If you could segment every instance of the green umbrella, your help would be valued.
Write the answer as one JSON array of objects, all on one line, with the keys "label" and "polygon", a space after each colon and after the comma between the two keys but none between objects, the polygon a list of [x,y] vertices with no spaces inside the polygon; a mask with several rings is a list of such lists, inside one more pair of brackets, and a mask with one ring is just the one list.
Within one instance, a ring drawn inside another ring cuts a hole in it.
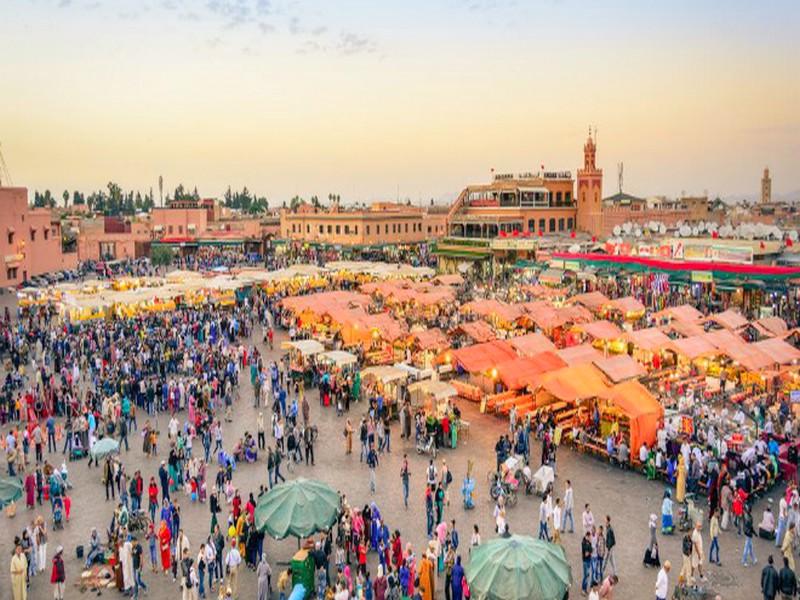
[{"label": "green umbrella", "polygon": [[21,478],[17,477],[2,477],[0,480],[0,508],[4,507],[8,504],[15,502],[21,498],[23,493],[23,483]]},{"label": "green umbrella", "polygon": [[525,536],[515,535],[507,538],[496,538],[473,549],[466,571],[466,575],[473,600],[512,600],[522,598],[528,598],[538,600],[562,600],[572,581],[571,570],[562,546]]},{"label": "green umbrella", "polygon": [[107,437],[99,440],[92,446],[90,453],[93,458],[100,459],[104,458],[109,455],[117,453],[119,450],[119,442],[113,439]]},{"label": "green umbrella", "polygon": [[339,496],[335,490],[323,482],[300,478],[275,486],[258,501],[255,511],[255,524],[259,531],[265,531],[278,540],[289,536],[298,537],[307,537],[317,532],[330,528],[336,521],[339,509]]}]

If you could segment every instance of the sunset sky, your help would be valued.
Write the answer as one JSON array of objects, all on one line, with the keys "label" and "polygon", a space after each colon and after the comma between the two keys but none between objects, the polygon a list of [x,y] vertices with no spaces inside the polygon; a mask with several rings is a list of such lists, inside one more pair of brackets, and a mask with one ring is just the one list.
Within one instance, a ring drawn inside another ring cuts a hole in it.
[{"label": "sunset sky", "polygon": [[112,179],[125,188],[156,189],[160,173],[168,190],[180,183],[198,187],[203,196],[219,196],[227,186],[247,186],[277,204],[295,195],[339,193],[346,202],[401,198],[414,201],[451,198],[467,184],[485,181],[490,172],[578,168],[589,124],[598,128],[598,162],[605,170],[605,193],[615,193],[617,163],[625,162],[625,191],[641,195],[707,191],[714,196],[757,192],[763,166],[771,167],[775,194],[800,189],[800,1],[765,1],[445,0],[334,0],[314,2],[270,0],[4,0],[0,5],[0,144],[15,184],[41,190],[98,189]]}]

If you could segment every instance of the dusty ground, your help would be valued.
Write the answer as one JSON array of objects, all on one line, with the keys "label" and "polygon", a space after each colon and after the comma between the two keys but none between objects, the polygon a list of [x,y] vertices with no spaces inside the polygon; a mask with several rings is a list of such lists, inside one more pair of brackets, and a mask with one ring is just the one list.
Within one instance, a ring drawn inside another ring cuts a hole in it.
[{"label": "dusty ground", "polygon": [[[416,551],[425,544],[424,471],[428,460],[413,453],[412,442],[402,442],[395,423],[392,438],[392,453],[384,456],[378,471],[378,489],[374,497],[369,494],[367,468],[358,461],[358,453],[346,457],[342,437],[344,418],[337,418],[332,410],[321,408],[314,392],[310,398],[312,419],[320,428],[320,440],[316,448],[317,462],[315,467],[298,466],[292,475],[318,478],[345,492],[353,506],[376,500],[391,530],[400,529],[404,540],[412,542]],[[652,599],[656,571],[643,568],[641,560],[648,536],[648,515],[659,512],[664,485],[647,481],[639,474],[621,471],[563,447],[558,454],[557,494],[561,497],[565,478],[573,480],[577,521],[584,503],[590,502],[597,522],[609,513],[615,525],[620,582],[615,599]],[[456,519],[465,558],[472,525],[478,523],[484,540],[493,536],[492,504],[486,487],[485,473],[494,466],[494,442],[506,424],[493,416],[479,415],[474,404],[461,403],[465,419],[471,422],[471,432],[457,450],[446,450],[441,454],[455,474],[451,505],[446,510],[447,519]],[[83,596],[73,587],[83,567],[74,554],[76,545],[86,544],[91,526],[104,530],[112,515],[112,502],[106,502],[99,469],[88,469],[84,461],[69,464],[71,478],[75,484],[72,518],[64,530],[51,533],[48,549],[48,561],[58,543],[65,547],[69,599]],[[754,542],[759,565],[745,569],[739,564],[744,540],[729,532],[720,536],[722,567],[712,566],[709,570],[711,583],[724,600],[749,600],[759,597],[760,570],[769,553],[779,554],[761,539]],[[183,519],[194,552],[208,532],[210,514],[206,505],[190,503],[189,498],[180,496]],[[535,496],[522,497],[515,508],[509,510],[509,521],[512,532],[536,535],[539,501]],[[232,423],[224,425],[226,448],[246,429],[253,430],[256,415],[246,382]],[[29,512],[22,507],[13,521],[0,516],[0,556],[10,557],[12,538],[39,510]],[[242,496],[266,482],[266,467],[263,458],[258,464],[238,466],[233,482],[243,491]],[[134,433],[131,451],[122,455],[129,474],[140,468],[146,480],[157,471],[158,459],[146,459],[141,452],[141,440]],[[469,458],[475,462],[477,507],[468,512],[461,507],[460,484]],[[267,538],[264,548],[276,574],[297,547],[294,540],[278,542]],[[572,566],[575,583],[571,597],[580,597],[581,567],[578,533],[565,535],[565,547]],[[175,598],[180,591],[167,576],[145,572],[151,598]],[[403,508],[399,470],[403,452],[408,452],[411,460],[411,507],[407,510]],[[670,581],[675,582],[680,563],[680,537],[661,538],[662,561],[669,558],[675,566]],[[51,597],[48,571],[34,579],[29,597],[37,599]],[[240,598],[255,598],[256,578],[251,570],[242,573]],[[7,561],[0,571],[0,598],[10,597]],[[356,403],[349,414],[356,423],[364,407]],[[160,431],[166,431],[168,417],[159,418]],[[539,443],[534,444],[532,459],[538,461]],[[443,598],[443,577],[436,591]],[[760,518],[762,505],[758,504],[753,514]],[[61,464],[61,454],[49,460]],[[50,520],[49,507],[41,513]],[[705,547],[709,545],[706,526]]]}]

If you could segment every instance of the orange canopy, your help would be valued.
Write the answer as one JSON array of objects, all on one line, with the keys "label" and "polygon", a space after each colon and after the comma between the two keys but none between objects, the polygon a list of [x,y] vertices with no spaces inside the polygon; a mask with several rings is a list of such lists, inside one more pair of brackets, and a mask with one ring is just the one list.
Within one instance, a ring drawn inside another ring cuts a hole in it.
[{"label": "orange canopy", "polygon": [[666,332],[675,332],[684,337],[688,337],[701,336],[705,334],[705,331],[701,325],[695,322],[691,322],[679,320],[676,319],[662,328]]},{"label": "orange canopy", "polygon": [[574,402],[584,399],[596,397],[609,389],[605,379],[599,370],[590,364],[582,364],[544,373],[533,378],[530,387],[541,388],[557,399],[568,402]]},{"label": "orange canopy", "polygon": [[495,318],[507,322],[512,322],[524,314],[522,307],[518,305],[510,304],[491,299],[470,301],[461,307],[462,312],[467,312],[477,314],[485,318]]},{"label": "orange canopy", "polygon": [[657,352],[670,346],[671,341],[659,328],[653,327],[625,333],[623,337],[627,341],[632,343],[637,348],[651,352]]},{"label": "orange canopy", "polygon": [[491,341],[497,337],[494,332],[488,324],[482,321],[475,321],[473,322],[463,323],[456,328],[455,333],[462,333],[470,338],[474,341],[479,343]]},{"label": "orange canopy", "polygon": [[598,291],[575,295],[569,299],[569,302],[573,304],[578,304],[582,305],[588,309],[594,311],[598,311],[610,302],[610,301],[605,295]]},{"label": "orange canopy", "polygon": [[707,320],[712,321],[725,328],[731,330],[736,330],[742,327],[748,323],[747,319],[739,312],[733,309],[729,309],[724,312],[710,315]]},{"label": "orange canopy", "polygon": [[594,361],[595,366],[601,370],[613,383],[618,383],[630,379],[641,377],[647,373],[646,369],[642,365],[627,354],[622,354]]},{"label": "orange canopy", "polygon": [[655,397],[638,381],[633,380],[618,384],[607,390],[602,396],[625,413],[628,417],[630,422],[630,447],[632,455],[636,455],[642,444],[647,443],[650,447],[655,443],[658,426],[664,415],[664,408]]},{"label": "orange canopy", "polygon": [[754,322],[753,325],[766,335],[773,336],[781,336],[788,332],[788,327],[786,323],[782,318],[773,316],[774,317],[765,317]]},{"label": "orange canopy", "polygon": [[745,343],[743,339],[731,331],[726,329],[721,329],[719,330],[711,331],[705,334],[705,339],[718,349],[723,350],[731,346]]},{"label": "orange canopy", "polygon": [[567,366],[565,362],[552,352],[543,352],[534,356],[517,358],[501,363],[497,366],[498,377],[506,388],[510,390],[520,390],[535,382],[536,376],[542,373],[559,369]]},{"label": "orange canopy", "polygon": [[699,335],[671,341],[672,346],[677,353],[691,360],[705,356],[711,356],[719,354],[717,348],[707,339],[705,335]]},{"label": "orange canopy", "polygon": [[440,351],[449,347],[450,345],[446,335],[439,328],[432,328],[426,330],[415,332],[410,336],[419,348],[423,350],[433,350]]},{"label": "orange canopy", "polygon": [[570,366],[574,366],[583,364],[592,363],[596,360],[602,359],[603,355],[596,349],[592,345],[587,343],[558,350],[556,354]]},{"label": "orange canopy", "polygon": [[532,333],[521,336],[511,338],[507,341],[517,352],[520,356],[529,357],[548,351],[555,351],[557,347],[546,337],[540,333]]},{"label": "orange canopy", "polygon": [[580,330],[593,339],[608,341],[617,339],[621,337],[622,332],[617,325],[606,320],[602,320],[581,325]]},{"label": "orange canopy", "polygon": [[453,351],[452,355],[454,362],[466,371],[470,373],[481,373],[486,372],[504,362],[517,358],[516,353],[510,345],[504,341],[495,340],[469,346]]},{"label": "orange canopy", "polygon": [[746,369],[750,371],[759,371],[767,369],[773,366],[775,361],[767,353],[763,352],[754,344],[747,344],[744,342],[720,348],[720,352],[737,362]]},{"label": "orange canopy", "polygon": [[661,317],[666,316],[672,319],[689,323],[693,323],[699,321],[704,315],[693,306],[686,304],[679,306],[667,308],[655,314],[656,317]]},{"label": "orange canopy", "polygon": [[631,296],[613,299],[608,305],[610,309],[616,310],[624,314],[639,313],[645,313],[645,307],[639,300]]},{"label": "orange canopy", "polygon": [[770,356],[774,363],[782,365],[789,364],[800,359],[800,351],[790,344],[779,338],[771,338],[752,344],[760,351]]}]

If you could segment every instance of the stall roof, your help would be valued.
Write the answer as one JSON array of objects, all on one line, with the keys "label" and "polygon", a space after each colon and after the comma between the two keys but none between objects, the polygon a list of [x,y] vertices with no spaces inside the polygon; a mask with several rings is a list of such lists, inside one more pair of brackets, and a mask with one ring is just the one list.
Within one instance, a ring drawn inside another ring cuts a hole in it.
[{"label": "stall roof", "polygon": [[632,296],[628,296],[612,300],[607,306],[624,314],[637,313],[645,313],[645,307],[639,300]]},{"label": "stall roof", "polygon": [[414,383],[408,386],[409,394],[420,393],[434,396],[437,399],[443,399],[457,395],[457,390],[451,385],[441,381],[427,380]]},{"label": "stall roof", "polygon": [[564,274],[564,270],[551,268],[546,270],[539,274],[537,278],[540,283],[554,284],[558,284],[562,281]]},{"label": "stall roof", "polygon": [[622,334],[622,332],[617,325],[606,320],[602,320],[584,324],[580,326],[581,329],[585,334],[594,339],[605,340],[614,340],[620,338]]},{"label": "stall roof", "polygon": [[569,299],[569,303],[575,303],[580,304],[593,311],[598,311],[611,301],[605,295],[598,291],[597,291],[575,295]]},{"label": "stall roof", "polygon": [[595,366],[599,369],[614,383],[618,383],[630,379],[641,377],[647,373],[646,369],[642,365],[627,354],[622,354],[594,361]]},{"label": "stall roof", "polygon": [[498,377],[508,390],[518,390],[523,389],[535,382],[537,375],[566,367],[567,363],[560,358],[553,352],[545,351],[536,355],[517,358],[501,363],[497,366]]},{"label": "stall roof", "polygon": [[533,388],[541,387],[553,396],[560,400],[573,402],[579,400],[598,396],[607,391],[608,386],[601,372],[591,364],[577,365],[542,374],[536,377],[531,385]]},{"label": "stall roof", "polygon": [[722,330],[711,331],[705,334],[706,341],[708,341],[718,349],[723,350],[733,345],[740,345],[745,343],[743,339],[728,329],[720,329]]},{"label": "stall roof", "polygon": [[777,336],[781,336],[787,333],[789,328],[786,322],[782,318],[775,316],[770,317],[766,317],[753,322],[753,325],[763,331],[766,335]]},{"label": "stall roof", "polygon": [[747,344],[743,342],[739,344],[734,344],[720,349],[720,351],[738,363],[746,369],[750,371],[759,371],[767,369],[774,365],[774,362],[770,355],[760,350],[753,344]]},{"label": "stall roof", "polygon": [[284,342],[286,346],[294,349],[306,356],[312,356],[324,352],[325,348],[319,341],[311,339],[307,339],[305,340],[300,340]]},{"label": "stall roof", "polygon": [[800,360],[800,351],[790,344],[779,338],[770,338],[753,344],[757,349],[770,357],[774,363],[785,365]]},{"label": "stall roof", "polygon": [[507,342],[496,340],[473,345],[453,351],[453,360],[458,364],[466,371],[472,373],[478,373],[487,371],[501,363],[512,359],[517,358],[517,354]]},{"label": "stall roof", "polygon": [[357,363],[358,359],[355,355],[349,352],[338,350],[324,352],[319,354],[317,360],[327,361],[341,367]]},{"label": "stall roof", "polygon": [[548,338],[541,333],[536,332],[508,339],[508,343],[515,349],[520,356],[529,357],[548,351],[555,351],[556,347]]},{"label": "stall roof", "polygon": [[690,337],[701,336],[705,334],[705,331],[701,325],[695,322],[690,322],[676,319],[661,328],[665,331],[673,331],[686,338]]},{"label": "stall roof", "polygon": [[726,329],[733,331],[745,326],[748,322],[746,318],[739,312],[733,309],[729,309],[723,312],[710,315],[706,320],[711,321]]},{"label": "stall roof", "polygon": [[674,340],[672,342],[672,346],[677,353],[691,360],[706,356],[711,356],[719,354],[717,348],[707,339],[705,334]]},{"label": "stall roof", "polygon": [[633,343],[634,346],[650,352],[658,352],[665,348],[669,348],[672,341],[659,329],[654,327],[624,333],[623,338],[627,341]]},{"label": "stall roof", "polygon": [[595,360],[603,358],[603,355],[589,343],[584,344],[573,346],[558,350],[556,354],[570,366],[575,366],[583,364],[592,364]]},{"label": "stall roof", "polygon": [[403,379],[407,379],[409,372],[396,366],[373,366],[362,370],[361,373],[362,379],[373,378],[378,379],[385,383]]},{"label": "stall roof", "polygon": [[655,316],[658,317],[667,316],[672,319],[689,323],[697,322],[703,318],[703,314],[693,306],[688,304],[678,306],[670,307],[658,312]]},{"label": "stall roof", "polygon": [[446,335],[438,328],[432,328],[411,333],[411,337],[422,350],[435,350],[439,351],[449,347],[450,343]]},{"label": "stall roof", "polygon": [[521,306],[507,303],[492,299],[485,299],[483,300],[477,300],[466,303],[460,308],[464,312],[469,312],[480,315],[484,317],[492,317],[500,319],[507,322],[513,322],[525,313]]},{"label": "stall roof", "polygon": [[455,331],[460,332],[466,335],[474,341],[478,343],[488,342],[497,338],[494,332],[488,324],[482,321],[475,321],[473,322],[463,323],[458,326]]},{"label": "stall roof", "polygon": [[602,396],[603,397],[610,400],[624,411],[629,416],[636,417],[647,414],[656,414],[660,417],[663,416],[664,409],[658,400],[638,381],[633,380],[618,384],[608,389]]}]

